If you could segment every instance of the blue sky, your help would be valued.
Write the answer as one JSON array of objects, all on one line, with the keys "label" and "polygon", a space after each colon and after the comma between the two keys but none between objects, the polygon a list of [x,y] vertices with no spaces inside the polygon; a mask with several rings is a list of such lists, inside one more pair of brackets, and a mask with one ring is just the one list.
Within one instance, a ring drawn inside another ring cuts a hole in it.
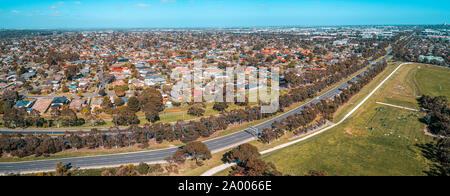
[{"label": "blue sky", "polygon": [[450,0],[444,0],[337,0],[333,1],[329,0],[79,0],[75,1],[53,0],[0,0],[0,29],[12,28],[17,29],[59,28],[135,28],[158,27],[221,27],[254,26],[307,25],[354,25],[377,24],[439,24],[450,21]]}]

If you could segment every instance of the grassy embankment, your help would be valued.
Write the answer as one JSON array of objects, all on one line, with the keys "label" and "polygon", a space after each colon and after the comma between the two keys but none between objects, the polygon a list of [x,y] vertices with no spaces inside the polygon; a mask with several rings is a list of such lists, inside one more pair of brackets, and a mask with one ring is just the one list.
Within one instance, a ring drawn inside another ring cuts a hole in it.
[{"label": "grassy embankment", "polygon": [[[418,108],[416,97],[425,94],[434,96],[441,95],[450,97],[450,69],[433,66],[420,65],[420,69],[415,65],[404,65],[358,110],[348,119],[340,125],[306,141],[301,142],[283,149],[264,155],[263,159],[274,163],[283,174],[298,175],[303,175],[310,170],[324,170],[333,175],[425,175],[424,171],[429,170],[429,161],[425,158],[417,145],[427,143],[433,139],[423,133],[424,125],[418,121],[424,114],[377,104],[375,102],[381,102],[414,108]],[[337,122],[369,93],[375,86],[393,70],[393,65],[384,72],[378,76],[347,104],[336,113],[335,120]]]}]

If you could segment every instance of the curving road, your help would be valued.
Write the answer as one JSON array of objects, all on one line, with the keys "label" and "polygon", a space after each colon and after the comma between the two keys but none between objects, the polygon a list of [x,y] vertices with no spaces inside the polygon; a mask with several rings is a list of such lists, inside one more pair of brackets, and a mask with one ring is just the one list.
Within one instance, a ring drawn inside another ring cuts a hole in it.
[{"label": "curving road", "polygon": [[[34,161],[22,162],[10,162],[0,163],[0,174],[15,173],[24,173],[44,171],[50,171],[54,170],[56,163],[59,162],[82,168],[97,168],[118,166],[128,164],[136,164],[141,162],[154,163],[163,162],[165,158],[172,155],[177,149],[175,146],[174,148],[170,148],[158,150],[127,153],[85,157],[81,157],[58,159]],[[350,85],[348,81],[355,81],[359,75],[364,75],[368,70],[362,72],[358,75],[352,78],[340,85],[334,88],[305,104],[270,120],[264,122],[248,129],[221,137],[205,141],[204,142],[213,153],[225,150],[249,141],[256,139],[254,134],[266,128],[271,128],[271,124],[275,121],[279,121],[287,117],[296,113],[301,113],[302,110],[311,103],[317,103],[323,99],[332,98],[341,93],[341,89],[344,89]],[[380,60],[385,60],[391,56],[391,51],[389,50],[387,56]],[[379,62],[371,62],[371,64],[375,64]]]}]

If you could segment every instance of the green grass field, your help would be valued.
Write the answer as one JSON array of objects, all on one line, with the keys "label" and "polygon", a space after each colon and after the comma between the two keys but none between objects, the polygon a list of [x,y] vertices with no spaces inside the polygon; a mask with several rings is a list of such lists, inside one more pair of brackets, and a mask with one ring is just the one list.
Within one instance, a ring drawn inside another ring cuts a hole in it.
[{"label": "green grass field", "polygon": [[[280,150],[264,155],[263,159],[274,163],[281,172],[292,175],[304,175],[310,170],[325,170],[331,175],[425,175],[424,171],[428,171],[430,162],[422,155],[421,150],[417,145],[429,142],[433,139],[423,134],[424,126],[418,119],[424,114],[377,104],[376,101],[409,107],[418,108],[416,98],[425,93],[433,96],[442,95],[450,97],[450,69],[432,66],[420,65],[420,69],[415,65],[405,65],[395,74],[358,110],[342,124],[328,131],[310,139]],[[396,65],[390,67],[376,78],[346,105],[342,107],[336,115],[336,121],[341,118],[358,103],[381,81],[394,69]]]}]

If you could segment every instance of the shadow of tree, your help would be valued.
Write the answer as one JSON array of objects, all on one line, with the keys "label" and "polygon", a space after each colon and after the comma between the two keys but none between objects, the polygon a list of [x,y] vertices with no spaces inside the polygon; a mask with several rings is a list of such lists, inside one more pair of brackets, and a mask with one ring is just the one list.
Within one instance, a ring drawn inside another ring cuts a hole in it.
[{"label": "shadow of tree", "polygon": [[416,144],[416,145],[421,151],[424,157],[431,161],[430,166],[429,164],[430,168],[429,171],[423,171],[426,175],[431,176],[442,176],[443,174],[443,168],[440,166],[439,161],[439,160],[436,147],[435,147],[434,143],[428,143],[424,144]]}]

